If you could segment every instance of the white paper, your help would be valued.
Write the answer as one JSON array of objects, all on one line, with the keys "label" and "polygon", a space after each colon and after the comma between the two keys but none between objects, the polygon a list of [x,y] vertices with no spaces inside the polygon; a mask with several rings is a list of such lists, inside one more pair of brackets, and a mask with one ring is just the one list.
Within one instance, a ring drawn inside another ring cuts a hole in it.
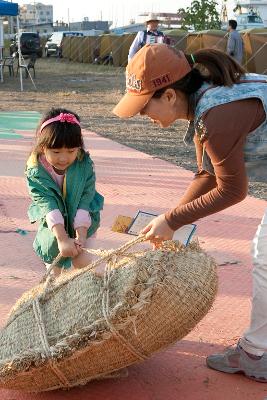
[{"label": "white paper", "polygon": [[189,225],[185,225],[177,230],[175,232],[172,240],[177,240],[179,241],[186,246],[191,242],[193,236],[196,229],[196,225],[194,224],[187,224]]},{"label": "white paper", "polygon": [[[139,210],[134,218],[132,223],[128,229],[127,233],[133,235],[139,235],[139,234],[143,228],[149,224],[157,215],[152,213],[146,212]],[[179,229],[174,233],[173,240],[175,240],[179,241],[186,246],[191,242],[193,236],[196,229],[196,225],[194,224],[187,224],[189,225],[185,225]]]},{"label": "white paper", "polygon": [[138,211],[138,212],[134,218],[134,219],[127,232],[129,234],[135,235],[139,235],[139,234],[143,228],[145,228],[157,215],[142,211]]}]

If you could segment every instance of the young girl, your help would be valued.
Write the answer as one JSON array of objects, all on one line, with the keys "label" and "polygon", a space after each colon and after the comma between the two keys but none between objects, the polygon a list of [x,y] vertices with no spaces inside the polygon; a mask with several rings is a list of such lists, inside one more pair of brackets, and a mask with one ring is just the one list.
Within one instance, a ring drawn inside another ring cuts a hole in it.
[{"label": "young girl", "polygon": [[[171,239],[175,230],[200,218],[213,214],[241,201],[246,197],[248,189],[248,179],[260,182],[267,182],[267,75],[246,74],[244,69],[232,58],[224,53],[211,49],[204,49],[187,56],[181,51],[177,53],[162,43],[143,47],[133,58],[127,67],[127,92],[113,112],[119,116],[126,118],[139,113],[147,116],[162,127],[167,127],[177,120],[193,121],[194,129],[186,133],[185,142],[194,142],[197,156],[198,172],[177,206],[154,219],[143,231],[148,239],[157,244],[164,240]],[[267,382],[267,208],[253,242],[253,278],[254,292],[252,306],[251,324],[249,328],[236,346],[224,354],[211,355],[207,359],[207,363],[210,368],[229,373],[242,372],[251,379]]]},{"label": "young girl", "polygon": [[86,239],[94,234],[99,226],[100,220],[100,211],[103,207],[103,197],[95,190],[95,175],[93,163],[88,152],[84,151],[84,146],[79,118],[75,113],[60,108],[50,110],[42,119],[36,133],[36,144],[27,162],[26,173],[28,187],[32,202],[29,208],[28,213],[31,223],[39,222],[38,232],[34,241],[34,248],[39,257],[46,263],[51,264],[60,252],[62,258],[54,269],[55,276],[59,274],[62,270],[70,268],[72,263],[75,268],[79,268],[89,264],[88,257],[83,253],[81,248],[85,246]]}]

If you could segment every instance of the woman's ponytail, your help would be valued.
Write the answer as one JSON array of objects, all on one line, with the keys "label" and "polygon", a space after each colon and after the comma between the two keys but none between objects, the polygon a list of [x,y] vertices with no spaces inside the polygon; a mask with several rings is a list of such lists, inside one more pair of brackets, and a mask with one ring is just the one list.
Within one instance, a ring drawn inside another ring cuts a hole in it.
[{"label": "woman's ponytail", "polygon": [[193,59],[195,63],[200,65],[200,69],[203,65],[207,71],[205,72],[201,70],[204,76],[208,71],[207,79],[216,85],[225,86],[231,86],[235,83],[239,81],[241,76],[246,73],[245,69],[240,65],[231,57],[225,53],[221,51],[213,49],[202,49],[195,52],[191,55],[186,56],[191,65]]}]

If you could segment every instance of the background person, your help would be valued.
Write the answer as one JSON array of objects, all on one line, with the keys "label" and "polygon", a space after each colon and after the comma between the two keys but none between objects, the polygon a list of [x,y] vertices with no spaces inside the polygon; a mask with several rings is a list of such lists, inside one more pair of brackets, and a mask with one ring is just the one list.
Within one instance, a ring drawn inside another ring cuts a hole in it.
[{"label": "background person", "polygon": [[145,21],[146,29],[138,32],[134,40],[131,45],[129,50],[128,61],[130,61],[140,48],[141,48],[146,44],[159,43],[163,43],[165,38],[164,33],[158,30],[159,21],[153,14],[149,14]]},{"label": "background person", "polygon": [[90,264],[90,256],[82,251],[81,247],[86,247],[86,241],[88,237],[92,236],[99,226],[100,220],[100,211],[103,207],[103,197],[95,190],[95,175],[93,163],[88,152],[85,151],[81,130],[79,115],[67,110],[59,108],[50,110],[43,118],[37,131],[35,146],[27,162],[26,175],[29,193],[32,199],[28,212],[31,223],[38,221],[38,231],[34,241],[34,248],[38,256],[47,264],[51,264],[60,252],[62,258],[54,269],[55,276],[72,266],[79,268]]},{"label": "background person", "polygon": [[[173,49],[163,44],[144,46],[126,67],[126,86],[127,92],[112,112],[120,117],[127,118],[139,113],[148,117],[155,123],[164,128],[169,126],[177,120],[186,120],[194,122],[194,130],[187,132],[184,139],[188,143],[194,141],[199,171],[176,207],[157,217],[143,230],[148,240],[157,246],[164,240],[172,239],[175,230],[185,225],[222,210],[241,201],[247,196],[249,179],[261,182],[267,182],[267,79],[266,75],[249,74],[232,58],[222,52],[212,49],[203,49],[187,57],[181,50],[176,54]],[[214,369],[229,373],[242,372],[251,379],[267,382],[267,208],[254,238],[252,250],[254,268],[253,273],[253,292],[251,322],[248,329],[235,347],[224,354],[211,355],[207,359],[207,365]],[[194,65],[197,64],[209,71],[209,76],[203,76]]]},{"label": "background person", "polygon": [[243,48],[244,46],[242,38],[239,32],[236,30],[237,26],[237,22],[234,20],[229,20],[228,23],[228,27],[227,29],[229,33],[229,35],[227,43],[227,54],[228,54],[232,57],[240,64],[242,64],[243,56]]}]

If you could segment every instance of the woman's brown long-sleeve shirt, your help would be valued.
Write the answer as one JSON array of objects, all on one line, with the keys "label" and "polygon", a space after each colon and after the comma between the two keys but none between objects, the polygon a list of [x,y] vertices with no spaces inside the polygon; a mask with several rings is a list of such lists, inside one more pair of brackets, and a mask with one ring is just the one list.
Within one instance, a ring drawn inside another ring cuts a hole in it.
[{"label": "woman's brown long-sleeve shirt", "polygon": [[[205,131],[205,138],[201,142],[197,134],[194,139],[196,150],[198,168],[198,172],[190,185],[176,207],[165,214],[166,219],[170,227],[175,230],[186,224],[191,223],[199,219],[222,210],[241,201],[246,197],[248,189],[247,177],[243,151],[244,145],[247,135],[258,127],[266,118],[264,109],[261,101],[255,98],[237,101],[214,107],[205,114],[202,119]],[[210,174],[202,169],[202,161],[203,147],[211,160],[214,170],[215,176]]]}]

